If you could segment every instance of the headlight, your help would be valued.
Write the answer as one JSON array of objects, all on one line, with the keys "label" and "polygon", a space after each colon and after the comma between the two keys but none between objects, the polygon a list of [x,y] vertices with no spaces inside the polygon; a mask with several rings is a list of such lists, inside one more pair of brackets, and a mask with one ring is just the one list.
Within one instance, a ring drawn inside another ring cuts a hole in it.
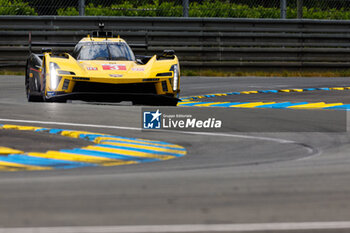
[{"label": "headlight", "polygon": [[60,77],[58,77],[57,69],[60,69],[58,65],[56,63],[50,62],[49,66],[50,72],[50,86],[51,90],[55,90],[58,86]]},{"label": "headlight", "polygon": [[174,72],[173,85],[173,91],[175,91],[179,88],[178,87],[179,73],[178,64],[174,65],[173,65],[170,70]]}]

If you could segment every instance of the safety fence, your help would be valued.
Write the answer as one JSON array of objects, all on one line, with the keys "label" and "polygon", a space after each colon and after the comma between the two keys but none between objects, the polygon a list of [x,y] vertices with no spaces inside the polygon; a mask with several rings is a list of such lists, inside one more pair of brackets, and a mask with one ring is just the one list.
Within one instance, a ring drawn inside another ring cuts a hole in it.
[{"label": "safety fence", "polygon": [[[278,69],[346,69],[350,67],[350,21],[298,20],[271,20],[200,18],[110,17],[57,17],[50,16],[32,17],[22,16],[18,17],[2,16],[0,20],[0,67],[23,67],[29,52],[28,38],[30,33],[32,42],[47,42],[49,47],[51,43],[67,43],[65,47],[53,47],[53,51],[72,51],[73,47],[68,44],[77,42],[84,36],[90,32],[98,29],[99,22],[104,22],[106,30],[112,31],[115,36],[119,35],[130,43],[135,44],[145,44],[146,48],[135,48],[135,53],[142,55],[160,54],[164,49],[174,49],[180,60],[182,67],[194,69],[255,69],[259,70]],[[40,52],[41,47],[34,47],[35,51]]]},{"label": "safety fence", "polygon": [[134,16],[145,17],[143,16],[158,17],[215,17],[238,18],[284,18],[333,19],[337,20],[342,19],[350,19],[350,0],[0,0],[0,15],[36,15],[40,16],[47,15],[72,16]]}]

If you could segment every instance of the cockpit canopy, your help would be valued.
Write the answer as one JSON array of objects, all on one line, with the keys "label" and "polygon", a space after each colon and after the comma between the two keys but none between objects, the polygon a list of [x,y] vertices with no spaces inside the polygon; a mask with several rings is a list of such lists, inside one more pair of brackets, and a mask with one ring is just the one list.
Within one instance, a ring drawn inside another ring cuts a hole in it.
[{"label": "cockpit canopy", "polygon": [[90,42],[79,42],[75,47],[73,53],[73,57],[78,60],[102,60],[123,61],[135,61],[135,58],[134,54],[130,48],[125,42],[103,41],[96,42],[95,40]]}]

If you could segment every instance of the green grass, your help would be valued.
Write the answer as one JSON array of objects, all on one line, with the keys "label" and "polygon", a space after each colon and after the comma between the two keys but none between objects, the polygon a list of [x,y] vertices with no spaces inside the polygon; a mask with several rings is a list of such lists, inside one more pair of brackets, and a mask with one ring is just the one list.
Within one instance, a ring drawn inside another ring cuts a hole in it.
[{"label": "green grass", "polygon": [[24,68],[23,67],[23,71],[19,71],[5,70],[0,70],[0,75],[19,75],[24,76],[25,74]]}]

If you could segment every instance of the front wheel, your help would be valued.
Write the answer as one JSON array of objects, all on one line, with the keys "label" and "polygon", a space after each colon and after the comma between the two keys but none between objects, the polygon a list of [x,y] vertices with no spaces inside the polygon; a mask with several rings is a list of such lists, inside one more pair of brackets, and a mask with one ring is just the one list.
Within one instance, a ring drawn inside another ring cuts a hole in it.
[{"label": "front wheel", "polygon": [[35,95],[33,95],[31,88],[28,69],[28,65],[25,67],[27,67],[26,71],[25,80],[25,88],[27,100],[29,102],[42,102],[42,100],[41,96]]},{"label": "front wheel", "polygon": [[30,88],[26,88],[26,93],[27,101],[30,102],[43,102],[43,100],[41,96],[33,95],[31,92]]}]

